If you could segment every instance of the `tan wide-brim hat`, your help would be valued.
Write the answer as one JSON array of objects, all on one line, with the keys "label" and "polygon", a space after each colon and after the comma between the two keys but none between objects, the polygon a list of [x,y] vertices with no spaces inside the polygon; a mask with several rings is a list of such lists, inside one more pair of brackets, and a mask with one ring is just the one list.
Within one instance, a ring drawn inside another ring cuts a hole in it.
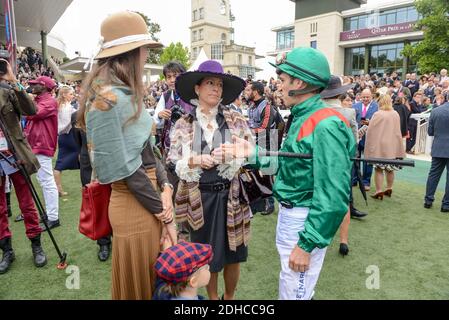
[{"label": "tan wide-brim hat", "polygon": [[164,46],[162,44],[151,39],[146,22],[139,14],[129,11],[125,11],[111,15],[103,21],[101,27],[102,47],[99,53],[95,58],[96,60],[110,57],[122,54],[144,46],[150,48],[160,48]]}]

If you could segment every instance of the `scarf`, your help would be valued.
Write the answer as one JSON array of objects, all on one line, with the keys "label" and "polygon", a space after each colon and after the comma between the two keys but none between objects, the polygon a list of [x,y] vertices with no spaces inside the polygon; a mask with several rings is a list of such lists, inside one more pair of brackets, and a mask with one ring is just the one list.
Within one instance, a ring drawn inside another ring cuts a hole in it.
[{"label": "scarf", "polygon": [[[229,169],[233,170],[227,205],[227,229],[228,241],[230,250],[235,252],[239,246],[243,245],[247,246],[250,239],[250,226],[251,212],[248,205],[240,203],[240,194],[239,171],[236,165],[231,164],[226,166],[228,170],[223,169],[221,164],[218,169],[220,175],[229,175]],[[198,230],[204,226],[204,220],[203,209],[199,184],[200,174],[191,181],[180,180],[176,197],[175,204],[176,220],[178,223],[187,222],[194,231]],[[176,123],[172,137],[171,146],[168,158],[168,161],[175,164],[179,161],[187,161],[186,157],[193,155],[193,151],[185,152],[186,147],[192,150],[195,131],[194,117],[190,114],[182,118]],[[218,106],[222,109],[225,120],[232,135],[243,137],[251,137],[251,133],[248,127],[245,119],[241,114],[226,107]]]},{"label": "scarf", "polygon": [[93,169],[95,170],[98,179],[101,184],[106,184],[115,182],[123,179],[135,173],[142,164],[141,154],[151,134],[152,124],[152,118],[143,110],[136,120],[130,120],[134,115],[136,111],[136,104],[133,100],[132,92],[126,87],[105,85],[102,81],[97,80],[93,82],[89,98],[86,104],[86,125],[87,141]]}]

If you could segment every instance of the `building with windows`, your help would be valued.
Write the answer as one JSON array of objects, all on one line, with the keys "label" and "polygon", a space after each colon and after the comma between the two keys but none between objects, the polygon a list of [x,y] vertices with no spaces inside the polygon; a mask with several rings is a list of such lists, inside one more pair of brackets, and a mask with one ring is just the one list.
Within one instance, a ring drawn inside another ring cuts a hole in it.
[{"label": "building with windows", "polygon": [[[73,1],[74,0],[42,0],[38,1],[28,0],[21,0],[19,1],[14,1],[14,17],[17,42],[17,47],[30,47],[42,53],[45,59],[51,56],[58,58],[62,58],[66,56],[66,44],[60,37],[51,33],[53,28]],[[0,11],[2,14],[2,19],[0,19],[0,42],[6,43],[6,34],[4,16],[4,0],[0,4]]]},{"label": "building with windows", "polygon": [[255,53],[255,48],[242,45],[235,44],[234,39],[234,30],[231,24],[235,19],[231,11],[230,0],[191,0],[192,15],[191,34],[191,62],[195,60],[203,48],[208,58],[220,61],[226,71],[246,79],[250,75],[255,76],[256,72],[261,71],[256,65],[256,59],[263,58]]},{"label": "building with windows", "polygon": [[[267,54],[273,56],[298,46],[309,46],[321,50],[327,57],[330,63],[331,71],[335,74],[357,75],[362,74],[379,74],[395,72],[401,74],[416,71],[417,67],[415,62],[408,59],[401,54],[406,44],[412,44],[423,39],[423,32],[415,30],[415,23],[420,19],[412,0],[395,0],[375,7],[366,5],[367,0],[333,0],[326,1],[304,0],[289,0],[296,3],[295,23],[272,29],[277,35],[276,50]],[[295,33],[287,39],[294,39],[292,44],[286,40],[285,33],[288,30]],[[291,48],[286,47],[287,42]]]}]

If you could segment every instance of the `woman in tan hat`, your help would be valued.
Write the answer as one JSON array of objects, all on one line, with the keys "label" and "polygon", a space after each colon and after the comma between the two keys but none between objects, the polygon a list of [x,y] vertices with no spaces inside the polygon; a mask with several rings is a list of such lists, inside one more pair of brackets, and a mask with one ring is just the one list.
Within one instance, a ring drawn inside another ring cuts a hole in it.
[{"label": "woman in tan hat", "polygon": [[166,237],[169,232],[172,243],[176,242],[176,232],[173,221],[172,187],[168,182],[165,170],[161,163],[155,158],[150,138],[153,124],[150,116],[143,109],[143,92],[142,75],[149,48],[162,47],[159,43],[152,41],[143,18],[138,14],[130,12],[122,12],[110,16],[102,23],[101,32],[103,39],[100,53],[96,56],[97,64],[83,84],[85,91],[80,104],[80,126],[86,129],[88,147],[94,172],[93,176],[102,184],[113,184],[109,207],[109,217],[113,232],[112,271],[112,299],[151,299],[155,277],[152,267],[159,253],[161,239]]}]

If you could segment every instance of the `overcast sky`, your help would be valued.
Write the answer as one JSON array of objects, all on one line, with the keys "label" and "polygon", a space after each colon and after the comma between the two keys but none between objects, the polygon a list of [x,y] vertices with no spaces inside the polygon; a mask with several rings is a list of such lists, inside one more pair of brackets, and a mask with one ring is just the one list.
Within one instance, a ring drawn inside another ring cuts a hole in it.
[{"label": "overcast sky", "polygon": [[[191,1],[189,0],[74,0],[51,32],[61,37],[65,41],[69,58],[75,57],[75,51],[80,51],[83,56],[90,57],[97,45],[100,35],[100,24],[109,14],[124,10],[140,11],[147,15],[152,21],[160,24],[161,30],[158,36],[164,45],[168,45],[172,42],[181,42],[185,46],[190,47]],[[231,0],[232,10],[237,19],[234,23],[236,43],[256,47],[257,54],[264,55],[275,48],[275,33],[271,31],[272,28],[294,22],[294,2],[287,0]],[[267,78],[274,73],[265,61],[258,61],[258,66],[267,70],[257,76]],[[392,0],[369,0],[368,4],[375,4]]]}]

